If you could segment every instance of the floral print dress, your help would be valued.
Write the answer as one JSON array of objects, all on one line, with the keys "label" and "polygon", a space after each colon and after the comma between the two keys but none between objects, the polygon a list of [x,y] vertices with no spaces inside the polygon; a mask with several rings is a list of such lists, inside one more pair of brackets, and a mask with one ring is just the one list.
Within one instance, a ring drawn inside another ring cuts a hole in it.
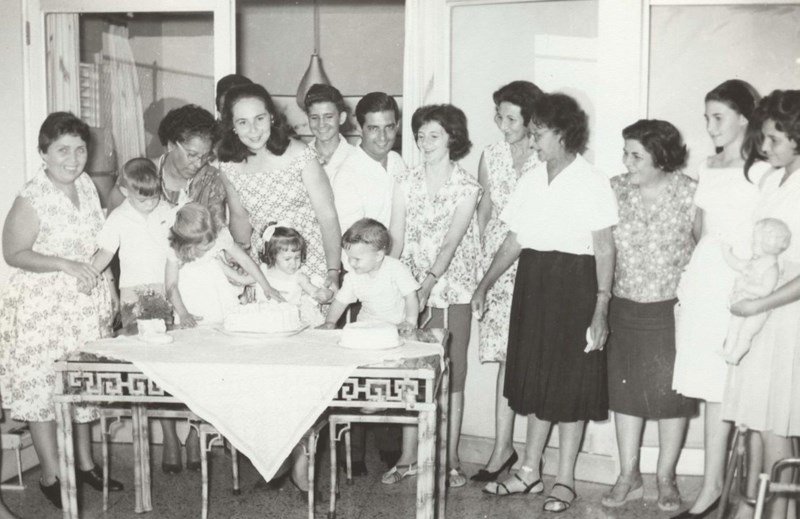
[{"label": "floral print dress", "polygon": [[[467,198],[481,192],[481,187],[460,165],[456,164],[448,180],[434,196],[430,196],[426,188],[424,165],[419,166],[406,172],[398,178],[398,184],[403,191],[406,207],[406,218],[404,246],[400,259],[411,271],[417,282],[421,283],[438,256],[458,205]],[[473,215],[471,223],[457,248],[447,271],[440,275],[428,299],[428,306],[435,308],[446,308],[453,304],[468,304],[477,285],[475,266],[478,262],[480,245],[476,220]]]},{"label": "floral print dress", "polygon": [[251,254],[256,260],[263,245],[261,236],[268,225],[273,222],[296,229],[305,239],[307,244],[307,257],[302,269],[313,282],[320,283],[326,278],[327,270],[320,225],[313,208],[308,192],[302,179],[302,172],[308,162],[317,160],[315,151],[305,146],[303,152],[290,163],[287,168],[268,171],[244,173],[238,163],[220,163],[220,169],[231,182],[248,214],[253,231],[251,238]]},{"label": "floral print dress", "polygon": [[[107,283],[101,279],[89,295],[78,292],[77,279],[63,272],[38,273],[14,268],[0,302],[0,378],[3,382],[4,405],[11,408],[12,418],[23,421],[50,421],[56,418],[52,399],[56,374],[52,362],[81,348],[85,343],[111,334],[112,306]],[[39,231],[32,248],[34,252],[87,263],[95,250],[95,238],[103,224],[104,219],[96,189],[87,174],[81,174],[75,181],[79,203],[77,208],[64,193],[57,189],[42,169],[23,188],[19,196],[31,204],[39,219]],[[75,421],[87,422],[97,418],[96,410],[90,407],[75,407]]]},{"label": "floral print dress", "polygon": [[[489,188],[492,206],[492,211],[484,232],[482,247],[481,269],[478,273],[479,280],[488,269],[496,253],[505,239],[509,228],[499,217],[506,205],[511,194],[516,186],[518,179],[524,174],[534,169],[539,162],[535,153],[523,164],[520,175],[514,170],[510,146],[507,142],[502,141],[486,147],[484,154],[488,175]],[[479,358],[481,362],[505,362],[509,325],[511,303],[517,267],[516,260],[497,280],[486,295],[486,311],[479,324]]]}]

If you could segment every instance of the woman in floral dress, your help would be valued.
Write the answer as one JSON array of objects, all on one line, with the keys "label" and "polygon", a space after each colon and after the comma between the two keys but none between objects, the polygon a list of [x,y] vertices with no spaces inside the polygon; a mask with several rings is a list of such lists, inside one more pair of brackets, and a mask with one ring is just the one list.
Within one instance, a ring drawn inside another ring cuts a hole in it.
[{"label": "woman in floral dress", "polygon": [[330,184],[312,149],[289,137],[289,128],[283,116],[276,109],[270,96],[262,86],[253,84],[234,87],[226,95],[222,115],[223,134],[219,149],[220,167],[226,187],[230,212],[230,230],[235,240],[255,258],[263,243],[261,236],[266,227],[273,222],[296,229],[306,240],[308,247],[307,260],[303,267],[314,283],[323,283],[327,286],[337,287],[341,262],[341,232],[333,202]]},{"label": "woman in floral dress", "polygon": [[[0,304],[0,375],[3,381],[4,404],[11,409],[12,419],[28,422],[34,446],[41,465],[40,489],[54,505],[61,508],[55,415],[53,397],[56,374],[52,363],[83,346],[86,342],[111,335],[112,305],[108,284],[89,263],[95,248],[95,237],[102,227],[104,218],[95,186],[83,170],[86,162],[89,127],[71,113],[57,112],[48,116],[39,131],[39,149],[44,165],[20,191],[7,217],[3,231],[3,257],[13,270]],[[94,465],[91,454],[89,422],[97,418],[96,408],[76,407],[74,416],[76,441],[77,479],[102,491],[102,471]],[[109,480],[111,490],[122,490],[120,482]]]},{"label": "woman in floral dress", "polygon": [[[533,111],[533,103],[543,94],[535,84],[525,81],[514,81],[502,87],[492,95],[496,109],[495,122],[504,136],[504,140],[487,147],[482,155],[479,167],[478,179],[484,192],[477,209],[477,220],[482,239],[482,268],[478,274],[482,276],[508,233],[508,227],[499,217],[520,177],[537,165],[538,161],[528,127]],[[515,415],[503,393],[510,310],[517,263],[515,263],[498,279],[486,295],[486,312],[480,318],[479,358],[481,362],[499,362],[496,391],[495,418],[495,443],[492,454],[485,467],[471,478],[477,481],[491,481],[517,461],[518,457],[512,443],[513,429]]]},{"label": "woman in floral dress", "polygon": [[[477,281],[475,269],[479,256],[479,237],[474,213],[482,188],[456,161],[464,157],[470,149],[466,118],[461,110],[451,105],[432,105],[419,108],[412,117],[412,128],[422,155],[422,164],[400,176],[395,190],[390,228],[393,243],[392,254],[408,266],[421,287],[418,291],[419,306],[423,311],[421,327],[447,327],[450,332],[449,356],[451,364],[449,441],[448,452],[450,487],[466,485],[466,477],[460,466],[458,447],[462,419],[467,360],[466,354],[470,335],[471,313],[469,302]],[[397,483],[405,477],[416,474],[416,427],[406,426],[403,433],[403,452],[396,465],[381,480],[387,484]]]}]

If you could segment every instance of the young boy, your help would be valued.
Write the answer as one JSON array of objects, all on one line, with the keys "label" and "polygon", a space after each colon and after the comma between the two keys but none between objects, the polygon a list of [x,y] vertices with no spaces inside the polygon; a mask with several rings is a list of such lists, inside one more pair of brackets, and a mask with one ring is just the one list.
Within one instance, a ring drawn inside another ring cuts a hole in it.
[{"label": "young boy", "polygon": [[118,249],[120,258],[120,311],[123,328],[131,325],[141,316],[148,318],[162,318],[168,323],[172,323],[172,309],[165,296],[164,284],[167,249],[168,221],[171,211],[170,205],[160,198],[160,183],[156,167],[149,159],[135,157],[122,167],[120,189],[127,199],[110,214],[97,238],[98,250],[93,257],[92,265],[100,271],[104,270]]},{"label": "young boy", "polygon": [[358,316],[358,321],[381,321],[397,325],[401,334],[410,334],[416,327],[419,311],[417,292],[419,285],[414,278],[408,268],[397,259],[387,256],[390,248],[390,236],[386,227],[376,220],[365,218],[355,222],[344,234],[342,240],[342,247],[347,255],[350,268],[328,311],[325,322],[320,328],[333,329],[336,323],[349,305],[358,301],[363,304]]}]

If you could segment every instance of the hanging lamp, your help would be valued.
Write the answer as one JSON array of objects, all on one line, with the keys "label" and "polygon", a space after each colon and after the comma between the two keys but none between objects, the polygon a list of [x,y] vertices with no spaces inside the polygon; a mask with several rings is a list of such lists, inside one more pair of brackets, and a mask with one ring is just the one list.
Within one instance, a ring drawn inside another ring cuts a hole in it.
[{"label": "hanging lamp", "polygon": [[296,101],[299,107],[304,110],[305,108],[304,100],[307,93],[311,86],[315,84],[323,84],[330,85],[330,82],[323,68],[321,59],[319,55],[319,9],[317,0],[314,0],[314,48],[309,65],[298,86],[296,97]]}]

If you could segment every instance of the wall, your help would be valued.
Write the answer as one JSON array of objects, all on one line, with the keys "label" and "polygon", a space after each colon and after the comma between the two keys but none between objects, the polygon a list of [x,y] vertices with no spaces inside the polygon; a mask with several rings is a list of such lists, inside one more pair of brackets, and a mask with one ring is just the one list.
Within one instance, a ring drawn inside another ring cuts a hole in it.
[{"label": "wall", "polygon": [[[3,86],[0,90],[0,106],[3,106],[3,120],[4,124],[0,125],[0,140],[3,144],[3,159],[0,163],[0,215],[3,221],[26,178],[25,152],[27,145],[36,145],[30,138],[26,143],[24,132],[24,115],[22,82],[23,44],[22,4],[21,0],[3,2],[3,15],[0,19],[0,61],[4,75]],[[4,261],[0,261],[0,288],[6,283],[10,270]],[[27,166],[35,168],[39,164]]]},{"label": "wall", "polygon": [[[346,96],[362,95],[372,91],[383,91],[395,95],[402,95],[404,28],[404,4],[402,0],[374,0],[367,2],[352,0],[320,0],[320,53],[325,71],[333,84]],[[288,2],[277,0],[239,0],[237,13],[238,71],[255,81],[261,83],[274,95],[295,95],[299,83],[309,63],[314,44],[313,29],[313,4],[311,0]]]}]

